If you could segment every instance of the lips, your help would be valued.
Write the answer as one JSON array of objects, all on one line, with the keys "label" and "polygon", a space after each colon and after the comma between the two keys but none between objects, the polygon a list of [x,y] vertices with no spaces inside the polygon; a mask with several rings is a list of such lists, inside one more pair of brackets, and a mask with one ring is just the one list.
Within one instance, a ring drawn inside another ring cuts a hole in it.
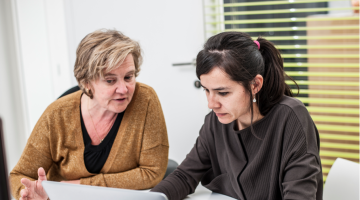
[{"label": "lips", "polygon": [[216,113],[216,116],[221,117],[225,116],[227,113]]},{"label": "lips", "polygon": [[115,101],[122,102],[126,100],[126,98],[121,98],[117,99],[114,99]]}]

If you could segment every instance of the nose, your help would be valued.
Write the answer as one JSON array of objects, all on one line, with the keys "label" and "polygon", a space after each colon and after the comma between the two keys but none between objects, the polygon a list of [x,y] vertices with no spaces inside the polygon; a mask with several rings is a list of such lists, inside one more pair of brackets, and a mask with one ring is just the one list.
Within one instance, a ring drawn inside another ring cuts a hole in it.
[{"label": "nose", "polygon": [[215,109],[220,107],[220,103],[219,103],[214,95],[210,94],[207,95],[208,104],[208,108],[211,109]]},{"label": "nose", "polygon": [[125,94],[128,92],[128,89],[126,84],[125,81],[119,81],[116,88],[116,93]]}]

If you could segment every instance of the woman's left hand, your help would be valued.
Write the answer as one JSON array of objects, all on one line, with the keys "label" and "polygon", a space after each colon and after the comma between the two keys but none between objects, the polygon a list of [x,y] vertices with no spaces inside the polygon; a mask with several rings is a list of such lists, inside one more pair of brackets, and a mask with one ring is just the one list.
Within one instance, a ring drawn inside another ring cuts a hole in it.
[{"label": "woman's left hand", "polygon": [[80,184],[80,180],[73,180],[69,181],[60,181],[63,183],[78,184]]}]

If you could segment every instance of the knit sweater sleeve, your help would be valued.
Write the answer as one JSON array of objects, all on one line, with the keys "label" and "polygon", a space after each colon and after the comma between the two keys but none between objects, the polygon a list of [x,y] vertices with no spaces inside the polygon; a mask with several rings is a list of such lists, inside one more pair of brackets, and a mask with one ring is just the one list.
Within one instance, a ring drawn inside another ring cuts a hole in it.
[{"label": "knit sweater sleeve", "polygon": [[203,176],[211,167],[211,162],[207,145],[206,138],[206,134],[209,133],[209,126],[206,126],[207,117],[203,126],[200,131],[200,134],[196,141],[195,145],[185,159],[174,172],[167,176],[167,178],[161,182],[155,187],[150,191],[155,192],[159,192],[163,193],[167,196],[169,200],[179,200],[185,198],[188,194],[192,194],[195,190],[200,181]]},{"label": "knit sweater sleeve", "polygon": [[152,94],[148,103],[146,115],[145,124],[141,125],[134,122],[130,122],[137,126],[144,126],[143,131],[143,137],[141,147],[140,155],[137,167],[127,171],[116,173],[102,173],[89,177],[80,179],[81,184],[99,186],[113,187],[118,188],[141,189],[145,189],[152,188],[161,181],[166,171],[168,160],[168,149],[169,149],[167,133],[165,121],[160,102],[155,92],[151,88]]},{"label": "knit sweater sleeve", "polygon": [[28,140],[24,150],[18,162],[11,172],[9,179],[11,188],[11,192],[14,198],[19,199],[20,197],[20,191],[25,188],[20,181],[22,178],[26,178],[32,181],[37,180],[38,176],[37,172],[39,167],[43,167],[47,173],[53,162],[51,156],[50,144],[49,139],[49,119],[48,112],[45,111],[38,121],[33,130]]},{"label": "knit sweater sleeve", "polygon": [[292,116],[288,118],[289,123],[285,129],[288,132],[284,139],[283,167],[282,182],[283,199],[300,199],[317,200],[322,199],[322,187],[318,186],[323,184],[322,179],[321,161],[319,155],[319,139],[317,130],[312,120],[305,107],[295,108]]}]

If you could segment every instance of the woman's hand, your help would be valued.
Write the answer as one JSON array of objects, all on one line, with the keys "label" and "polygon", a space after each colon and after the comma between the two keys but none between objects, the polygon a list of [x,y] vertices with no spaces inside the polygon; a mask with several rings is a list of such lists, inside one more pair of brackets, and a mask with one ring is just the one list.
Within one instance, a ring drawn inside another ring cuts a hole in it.
[{"label": "woman's hand", "polygon": [[21,196],[19,200],[46,200],[49,198],[48,197],[45,191],[42,186],[42,181],[47,180],[45,171],[41,166],[38,170],[38,180],[34,181],[30,181],[30,180],[26,178],[22,178],[21,181],[21,182],[25,187],[25,189],[22,189],[20,193]]},{"label": "woman's hand", "polygon": [[60,181],[63,183],[78,184],[80,184],[80,180],[73,180],[69,181]]}]

